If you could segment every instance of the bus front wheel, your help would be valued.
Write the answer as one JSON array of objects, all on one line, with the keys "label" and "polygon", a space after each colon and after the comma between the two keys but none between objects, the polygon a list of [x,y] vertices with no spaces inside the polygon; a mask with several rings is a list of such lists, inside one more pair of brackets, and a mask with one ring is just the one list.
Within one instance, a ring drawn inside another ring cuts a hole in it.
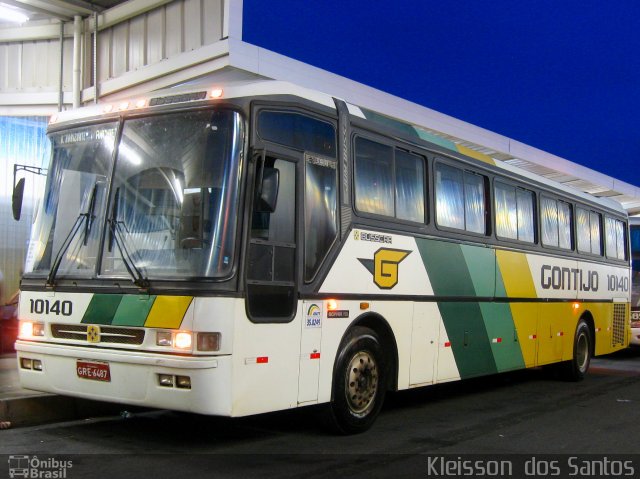
[{"label": "bus front wheel", "polygon": [[593,347],[592,336],[588,325],[584,320],[580,320],[576,329],[573,347],[573,358],[562,365],[564,367],[563,376],[566,380],[577,382],[583,380],[589,368]]},{"label": "bus front wheel", "polygon": [[387,366],[384,353],[378,336],[373,330],[363,327],[354,327],[343,340],[334,372],[333,383],[333,397],[328,409],[329,423],[334,431],[343,434],[354,434],[366,431],[374,422],[382,406],[386,390]]}]

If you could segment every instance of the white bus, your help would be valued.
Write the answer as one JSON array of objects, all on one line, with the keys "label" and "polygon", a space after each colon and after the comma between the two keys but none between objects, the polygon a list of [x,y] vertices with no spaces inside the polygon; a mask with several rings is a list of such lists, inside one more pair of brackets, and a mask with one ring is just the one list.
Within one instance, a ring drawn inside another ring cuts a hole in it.
[{"label": "white bus", "polygon": [[629,217],[630,238],[631,270],[631,332],[630,345],[635,346],[640,346],[640,217]]},{"label": "white bus", "polygon": [[623,349],[629,342],[629,255],[627,214],[617,203],[570,190],[435,136],[421,128],[289,83],[266,80],[162,92],[126,102],[93,106],[58,114],[48,128],[52,154],[42,205],[35,219],[20,296],[20,333],[16,346],[22,387],[70,396],[222,416],[241,416],[323,403],[337,431],[356,434],[372,426],[387,392],[556,363],[568,378],[579,381],[586,373],[591,356]]}]

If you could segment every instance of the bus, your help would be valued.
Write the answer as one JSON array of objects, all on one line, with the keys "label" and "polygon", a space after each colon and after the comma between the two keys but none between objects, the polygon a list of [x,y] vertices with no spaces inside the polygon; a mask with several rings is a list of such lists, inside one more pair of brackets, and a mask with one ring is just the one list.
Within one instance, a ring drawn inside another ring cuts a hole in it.
[{"label": "bus", "polygon": [[569,380],[583,379],[592,357],[626,348],[629,342],[630,267],[627,215],[618,203],[570,189],[439,137],[424,128],[294,84],[268,79],[172,89],[113,104],[98,104],[52,116],[48,132],[52,152],[45,189],[33,226],[21,287],[17,349],[21,385],[25,388],[82,398],[213,415],[236,417],[320,404],[338,433],[359,433],[372,426],[387,392],[554,364]]},{"label": "bus", "polygon": [[640,346],[640,217],[629,217],[631,264],[631,331],[630,346]]}]

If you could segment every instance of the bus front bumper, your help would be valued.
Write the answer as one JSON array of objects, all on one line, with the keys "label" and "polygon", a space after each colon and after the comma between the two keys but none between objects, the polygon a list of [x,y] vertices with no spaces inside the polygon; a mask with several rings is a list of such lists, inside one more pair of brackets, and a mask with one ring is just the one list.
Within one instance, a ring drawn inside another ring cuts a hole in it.
[{"label": "bus front bumper", "polygon": [[[222,416],[232,416],[231,389],[231,355],[211,357],[178,356],[129,350],[125,351],[59,345],[18,340],[16,346],[20,383],[23,388],[88,399]],[[35,362],[41,370],[24,368],[23,363],[29,365]],[[93,375],[87,373],[87,369],[93,369]],[[188,378],[189,387],[186,386],[184,378]],[[180,386],[178,378],[182,378]]]}]

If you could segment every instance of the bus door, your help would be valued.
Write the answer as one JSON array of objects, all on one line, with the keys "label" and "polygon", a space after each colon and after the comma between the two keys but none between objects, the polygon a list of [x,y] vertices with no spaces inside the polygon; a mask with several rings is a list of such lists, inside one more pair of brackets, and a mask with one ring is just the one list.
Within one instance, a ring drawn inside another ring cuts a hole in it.
[{"label": "bus door", "polygon": [[249,318],[253,323],[288,323],[295,317],[297,306],[296,263],[296,163],[278,155],[274,155],[263,151],[255,166],[255,190],[251,220],[247,270],[246,275],[246,299]]}]

